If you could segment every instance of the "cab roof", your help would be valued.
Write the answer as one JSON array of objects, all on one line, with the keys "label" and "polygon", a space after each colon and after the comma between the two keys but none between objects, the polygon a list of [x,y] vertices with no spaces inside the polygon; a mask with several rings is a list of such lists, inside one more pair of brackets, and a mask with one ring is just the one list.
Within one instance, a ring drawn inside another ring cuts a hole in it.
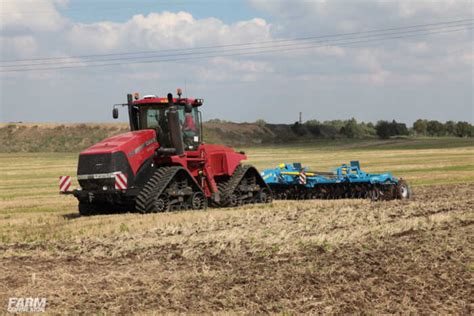
[{"label": "cab roof", "polygon": [[[151,96],[147,97],[133,101],[134,106],[135,105],[141,105],[160,104],[167,105],[168,103],[168,99],[154,96]],[[173,98],[173,103],[178,104],[183,104],[181,105],[189,104],[193,106],[201,106],[203,103],[203,99],[201,99],[195,98],[197,99],[189,98]]]}]

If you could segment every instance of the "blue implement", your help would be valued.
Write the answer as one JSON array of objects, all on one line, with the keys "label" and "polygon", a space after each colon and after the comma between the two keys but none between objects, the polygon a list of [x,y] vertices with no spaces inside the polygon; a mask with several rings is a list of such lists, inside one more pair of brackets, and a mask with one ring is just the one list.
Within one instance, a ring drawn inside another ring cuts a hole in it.
[{"label": "blue implement", "polygon": [[370,198],[374,200],[408,199],[411,195],[411,191],[409,185],[402,179],[395,178],[391,173],[373,174],[367,173],[361,170],[359,161],[351,161],[350,164],[344,164],[330,172],[311,171],[308,167],[303,167],[301,163],[283,163],[273,169],[265,169],[261,174],[265,182],[269,185],[272,190],[274,198],[279,199],[328,199],[351,198]]}]

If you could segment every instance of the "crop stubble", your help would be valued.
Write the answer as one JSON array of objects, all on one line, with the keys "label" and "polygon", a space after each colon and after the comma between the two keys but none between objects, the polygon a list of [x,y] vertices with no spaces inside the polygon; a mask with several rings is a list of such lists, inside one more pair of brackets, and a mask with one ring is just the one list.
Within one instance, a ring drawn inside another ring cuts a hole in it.
[{"label": "crop stubble", "polygon": [[[19,242],[2,246],[0,300],[5,301],[8,296],[43,296],[48,298],[48,311],[53,312],[71,311],[148,312],[208,312],[212,311],[271,312],[353,312],[360,311],[383,312],[437,312],[472,313],[472,292],[473,252],[472,184],[443,186],[416,187],[414,200],[407,202],[328,201],[278,202],[271,206],[189,213],[176,218],[169,214],[161,222],[159,215],[140,216],[128,215],[127,224],[114,233],[103,236],[76,235],[66,240],[47,239],[30,243]],[[153,222],[147,230],[127,229],[142,220]],[[102,220],[118,225],[113,216],[101,216]],[[82,218],[72,218],[67,221],[82,221]]]}]

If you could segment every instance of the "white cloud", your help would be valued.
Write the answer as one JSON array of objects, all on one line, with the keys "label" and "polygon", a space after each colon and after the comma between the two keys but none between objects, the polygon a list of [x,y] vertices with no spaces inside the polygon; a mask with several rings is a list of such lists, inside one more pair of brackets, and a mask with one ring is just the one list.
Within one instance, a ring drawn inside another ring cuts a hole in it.
[{"label": "white cloud", "polygon": [[190,14],[186,12],[164,12],[162,13],[151,13],[147,15],[135,15],[128,21],[124,23],[102,22],[87,24],[74,24],[66,33],[68,44],[78,50],[90,51],[133,50],[137,51],[149,49],[154,50],[177,48],[199,47],[213,45],[219,45],[243,42],[266,40],[270,38],[269,26],[263,19],[254,19],[246,21],[242,21],[229,25],[215,18],[209,18],[197,20]]},{"label": "white cloud", "polygon": [[3,55],[15,56],[21,58],[26,58],[30,56],[34,56],[34,54],[38,52],[38,47],[36,39],[30,35],[19,35],[21,36],[9,37],[0,37],[0,43],[2,47],[2,51]]},{"label": "white cloud", "polygon": [[323,47],[319,47],[315,49],[316,51],[322,55],[329,56],[334,56],[341,57],[346,56],[346,51],[344,48],[336,46],[327,46]]},{"label": "white cloud", "polygon": [[0,30],[2,33],[6,32],[12,34],[27,32],[56,31],[63,27],[65,20],[58,12],[55,6],[58,5],[65,5],[66,1],[56,0],[37,1],[35,0],[22,0],[20,1],[1,1],[0,8],[1,15],[0,24]]},{"label": "white cloud", "polygon": [[442,15],[459,13],[463,14],[467,13],[463,9],[468,7],[471,1],[455,0],[421,0],[417,1],[403,0],[397,1],[380,1],[380,4],[383,5],[392,6],[396,8],[401,16],[406,17],[412,17],[420,13],[424,15],[429,14]]}]

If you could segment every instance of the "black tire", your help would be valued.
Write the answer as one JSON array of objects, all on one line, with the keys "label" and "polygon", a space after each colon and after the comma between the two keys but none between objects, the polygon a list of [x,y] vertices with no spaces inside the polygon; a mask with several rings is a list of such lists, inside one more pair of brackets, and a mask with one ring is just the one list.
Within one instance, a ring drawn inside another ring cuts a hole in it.
[{"label": "black tire", "polygon": [[411,197],[411,189],[407,182],[402,179],[400,179],[396,187],[396,196],[397,198],[403,200],[412,198]]},{"label": "black tire", "polygon": [[80,202],[78,207],[79,213],[82,216],[89,216],[97,214],[97,209],[96,205],[92,204],[84,203],[85,202]]}]

